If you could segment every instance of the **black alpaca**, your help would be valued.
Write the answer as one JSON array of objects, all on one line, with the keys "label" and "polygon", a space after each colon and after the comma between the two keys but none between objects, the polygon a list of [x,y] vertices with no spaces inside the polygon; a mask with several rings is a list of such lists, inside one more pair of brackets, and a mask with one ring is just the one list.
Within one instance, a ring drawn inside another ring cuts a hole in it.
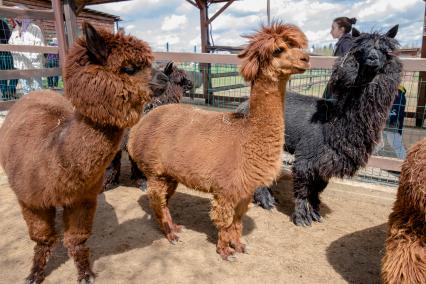
[{"label": "black alpaca", "polygon": [[[188,79],[188,77],[185,71],[175,66],[172,62],[168,62],[163,70],[152,68],[152,78],[150,82],[150,88],[153,93],[151,101],[145,104],[143,112],[147,113],[158,106],[173,103],[179,103],[184,95],[182,94],[189,92],[193,87],[192,81]],[[118,184],[121,171],[121,159],[123,151],[127,152],[127,145],[129,129],[126,129],[121,142],[119,151],[118,151],[113,160],[106,170],[104,178],[104,188],[111,184]],[[133,160],[129,157],[131,164],[131,180],[143,178],[143,174],[139,170]]]},{"label": "black alpaca", "polygon": [[[296,157],[292,168],[294,184],[295,210],[292,216],[292,220],[296,225],[309,226],[312,222],[321,220],[319,209],[320,202],[319,195],[326,187],[330,178],[335,177],[353,176],[359,168],[365,166],[379,138],[401,79],[402,65],[397,57],[392,53],[398,46],[398,42],[394,39],[398,30],[398,24],[385,34],[373,33],[360,33],[355,30],[354,45],[347,54],[336,61],[330,80],[332,98],[328,100],[305,96],[290,92],[286,95],[285,112],[285,150]],[[268,188],[259,188],[255,194],[255,201],[265,208],[270,208],[274,200]],[[236,110],[240,113],[248,113],[247,101]]]}]

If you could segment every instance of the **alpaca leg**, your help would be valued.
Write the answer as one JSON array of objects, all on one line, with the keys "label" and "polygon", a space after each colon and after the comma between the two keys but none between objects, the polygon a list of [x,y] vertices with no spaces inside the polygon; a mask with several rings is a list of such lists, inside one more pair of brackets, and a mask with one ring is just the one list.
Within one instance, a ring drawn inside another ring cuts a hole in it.
[{"label": "alpaca leg", "polygon": [[319,212],[320,206],[321,201],[320,200],[319,195],[325,188],[328,184],[328,181],[324,181],[321,177],[317,177],[309,190],[309,194],[308,199],[313,209],[312,213],[311,214],[313,221],[321,222],[321,216]]},{"label": "alpaca leg", "polygon": [[[309,201],[309,196],[310,190],[313,186],[313,179],[305,174],[302,170],[299,169],[296,163],[293,168],[294,198],[295,196],[295,210],[292,216],[292,220],[295,225],[300,226],[310,226],[312,222],[315,217],[313,213],[313,208]],[[309,172],[309,169],[304,169],[304,170]]]},{"label": "alpaca leg", "polygon": [[78,273],[78,281],[81,283],[93,283],[95,276],[91,269],[89,258],[90,254],[89,248],[85,244],[91,233],[93,221],[96,209],[96,200],[87,200],[85,201],[68,207],[64,207],[63,217],[64,221],[64,244],[67,249],[69,254],[74,260]]},{"label": "alpaca leg", "polygon": [[143,178],[145,178],[144,174],[140,171],[137,165],[134,161],[129,154],[129,160],[131,164],[131,174],[130,178],[133,180]]},{"label": "alpaca leg", "polygon": [[276,201],[273,195],[272,194],[271,189],[267,187],[261,187],[256,189],[253,200],[255,204],[257,204],[263,208],[266,209],[270,210],[270,209],[274,208]]},{"label": "alpaca leg", "polygon": [[217,253],[225,260],[232,260],[231,256],[236,252],[245,252],[245,245],[240,240],[242,233],[242,221],[241,219],[243,215],[247,210],[251,197],[241,200],[239,204],[236,206],[230,202],[230,199],[221,196],[219,197],[215,197],[212,203],[211,218],[218,229],[218,234]]},{"label": "alpaca leg", "polygon": [[242,233],[243,229],[242,219],[243,215],[247,212],[249,203],[250,203],[250,198],[245,198],[247,199],[242,199],[238,204],[235,209],[235,213],[233,222],[231,226],[234,229],[233,238],[231,238],[230,246],[237,252],[241,253],[245,253],[246,251],[246,246],[245,244],[241,242]]},{"label": "alpaca leg", "polygon": [[164,178],[148,178],[148,195],[150,200],[150,204],[154,212],[161,229],[164,233],[169,241],[173,244],[177,242],[179,238],[177,235],[181,230],[181,226],[173,223],[173,221],[168,208],[168,202],[170,198],[174,193],[177,186],[177,182],[173,180]]},{"label": "alpaca leg", "polygon": [[111,184],[118,184],[119,182],[120,173],[121,169],[121,156],[122,154],[120,150],[115,156],[113,160],[106,170],[104,178],[104,188]]},{"label": "alpaca leg", "polygon": [[54,207],[47,209],[38,209],[30,208],[21,203],[22,213],[28,227],[30,238],[35,242],[33,263],[30,274],[26,279],[26,283],[41,283],[45,277],[45,269],[49,256],[51,255],[52,249],[57,239],[54,226],[55,224],[55,213],[56,211]]}]

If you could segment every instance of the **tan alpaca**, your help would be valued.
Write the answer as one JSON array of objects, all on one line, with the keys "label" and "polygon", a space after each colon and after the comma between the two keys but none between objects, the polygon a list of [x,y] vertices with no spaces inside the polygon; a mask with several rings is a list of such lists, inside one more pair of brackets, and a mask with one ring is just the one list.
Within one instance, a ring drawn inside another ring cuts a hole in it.
[{"label": "tan alpaca", "polygon": [[251,83],[250,116],[241,117],[233,113],[224,113],[202,110],[186,105],[168,105],[157,108],[144,117],[131,129],[128,146],[130,155],[147,177],[150,202],[161,228],[169,241],[174,242],[178,239],[176,233],[180,231],[180,226],[173,223],[167,206],[169,198],[173,195],[178,183],[197,190],[212,193],[214,198],[211,217],[219,231],[216,251],[225,259],[237,252],[245,252],[245,246],[240,240],[242,233],[242,217],[247,210],[255,188],[259,186],[272,183],[280,170],[284,131],[283,117],[285,86],[291,74],[302,73],[309,67],[309,56],[300,48],[305,48],[307,44],[306,36],[295,26],[276,23],[269,27],[263,27],[260,31],[249,37],[249,44],[239,57],[243,59],[241,73],[244,78]]},{"label": "tan alpaca", "polygon": [[55,207],[63,207],[64,235],[64,243],[78,270],[78,280],[82,283],[92,282],[94,277],[89,260],[89,249],[84,245],[90,235],[95,212],[98,193],[102,190],[103,173],[118,149],[124,128],[130,127],[138,121],[144,103],[150,99],[151,94],[148,85],[150,79],[152,56],[149,46],[144,42],[121,33],[114,34],[104,31],[97,32],[90,24],[84,24],[83,29],[86,37],[78,39],[67,56],[65,69],[65,97],[50,91],[39,91],[31,93],[18,101],[10,110],[0,130],[0,162],[6,173],[11,187],[15,192],[27,224],[30,237],[35,243],[33,265],[26,283],[40,283],[44,280],[47,260],[58,237],[55,227]]},{"label": "tan alpaca", "polygon": [[402,167],[399,186],[395,203],[393,207],[393,211],[389,217],[389,223],[388,236],[385,246],[385,254],[382,261],[382,269],[381,274],[383,283],[390,284],[417,284],[426,283],[426,139],[423,139],[411,148]]}]

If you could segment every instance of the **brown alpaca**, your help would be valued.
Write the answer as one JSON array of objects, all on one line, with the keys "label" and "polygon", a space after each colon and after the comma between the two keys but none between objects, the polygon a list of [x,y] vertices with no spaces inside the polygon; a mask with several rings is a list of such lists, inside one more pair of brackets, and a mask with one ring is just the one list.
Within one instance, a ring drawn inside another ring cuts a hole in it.
[{"label": "brown alpaca", "polygon": [[399,186],[395,203],[392,212],[389,217],[389,224],[388,237],[386,241],[385,255],[382,262],[382,279],[384,283],[394,284],[395,283],[426,283],[426,138],[412,147],[402,167]]},{"label": "brown alpaca", "polygon": [[250,115],[246,118],[233,113],[222,113],[198,109],[191,106],[174,104],[158,107],[144,117],[130,131],[128,147],[129,153],[147,178],[150,202],[161,228],[168,240],[174,243],[178,238],[177,234],[180,230],[180,226],[173,223],[168,207],[169,198],[173,195],[178,183],[197,190],[212,193],[214,198],[210,216],[218,229],[217,252],[225,259],[237,252],[245,252],[245,246],[240,240],[242,233],[242,217],[247,210],[255,188],[260,185],[271,184],[280,171],[284,129],[283,118],[283,106],[286,83],[291,74],[304,72],[309,66],[309,56],[301,49],[307,46],[307,38],[296,26],[276,23],[269,27],[264,27],[258,32],[248,37],[250,41],[247,48],[238,56],[243,59],[241,73],[244,79],[251,82]]},{"label": "brown alpaca", "polygon": [[27,279],[27,283],[41,283],[45,276],[44,271],[49,256],[58,237],[54,225],[56,207],[63,207],[64,235],[64,243],[78,270],[78,280],[82,283],[92,282],[94,278],[89,259],[89,248],[84,245],[91,232],[98,194],[102,189],[103,173],[118,149],[124,128],[130,127],[138,121],[144,103],[150,99],[151,94],[148,85],[150,79],[152,56],[149,46],[144,42],[121,33],[114,34],[104,31],[96,31],[90,24],[83,24],[83,30],[86,37],[78,39],[67,56],[65,67],[65,97],[50,91],[39,91],[31,93],[18,101],[10,110],[0,130],[0,162],[8,177],[9,182],[17,197],[32,240],[36,242],[31,272]]}]

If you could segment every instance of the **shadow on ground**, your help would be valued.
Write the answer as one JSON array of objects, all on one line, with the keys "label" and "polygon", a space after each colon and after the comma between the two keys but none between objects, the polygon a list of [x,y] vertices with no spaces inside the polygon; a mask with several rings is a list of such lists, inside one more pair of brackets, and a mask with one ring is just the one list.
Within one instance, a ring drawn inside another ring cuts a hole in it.
[{"label": "shadow on ground", "polygon": [[[126,221],[120,224],[112,205],[107,202],[104,194],[100,194],[98,198],[98,206],[94,223],[93,233],[87,243],[91,250],[91,259],[92,263],[104,256],[119,254],[135,249],[151,245],[156,240],[164,238],[154,218],[148,216],[152,214],[147,194],[143,195],[137,201],[143,211],[148,212],[142,218],[138,218]],[[170,210],[175,222],[184,225],[186,230],[193,230],[205,234],[210,242],[216,243],[217,237],[217,231],[210,219],[209,215],[210,205],[210,199],[180,192],[176,192],[170,201]],[[60,243],[50,259],[46,268],[46,277],[69,259],[65,247]],[[244,220],[244,235],[251,233],[255,227],[254,220],[245,215]],[[62,214],[60,210],[57,217],[57,225],[58,231],[62,229]]]},{"label": "shadow on ground", "polygon": [[380,283],[381,258],[383,257],[384,249],[384,244],[386,237],[387,223],[373,227],[346,235],[338,239],[330,244],[326,252],[328,261],[332,266],[344,279],[350,283]]}]

